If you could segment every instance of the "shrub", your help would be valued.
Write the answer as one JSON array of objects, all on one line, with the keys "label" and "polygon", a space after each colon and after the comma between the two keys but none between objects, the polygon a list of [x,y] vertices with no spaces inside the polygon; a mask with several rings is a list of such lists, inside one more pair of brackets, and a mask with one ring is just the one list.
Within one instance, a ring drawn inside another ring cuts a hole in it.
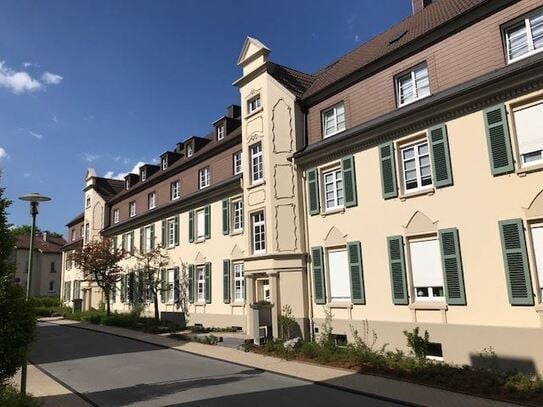
[{"label": "shrub", "polygon": [[30,302],[31,306],[36,307],[49,307],[47,308],[59,307],[62,305],[59,298],[58,297],[50,296],[39,296],[35,297],[31,297]]},{"label": "shrub", "polygon": [[59,307],[55,306],[51,307],[45,306],[36,306],[38,307],[34,307],[34,312],[37,317],[50,317],[63,316],[67,313],[71,313],[71,308],[67,307]]},{"label": "shrub", "polygon": [[301,336],[300,335],[300,328],[297,322],[292,313],[292,308],[288,305],[284,305],[282,308],[281,313],[278,319],[279,331],[279,335],[282,339],[286,340]]},{"label": "shrub", "polygon": [[419,359],[424,359],[427,355],[429,343],[429,335],[427,331],[424,332],[424,336],[419,336],[419,327],[415,327],[412,332],[404,331],[403,332],[407,339],[407,345],[411,350],[415,357]]},{"label": "shrub", "polygon": [[37,400],[32,397],[28,395],[22,395],[18,390],[11,386],[4,386],[0,385],[0,406],[19,407],[38,407],[42,405]]}]

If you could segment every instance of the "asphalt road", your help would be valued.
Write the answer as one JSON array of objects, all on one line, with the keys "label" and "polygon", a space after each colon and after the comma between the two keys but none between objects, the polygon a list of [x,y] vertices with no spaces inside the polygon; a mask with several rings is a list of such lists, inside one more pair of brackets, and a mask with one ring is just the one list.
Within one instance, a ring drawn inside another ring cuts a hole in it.
[{"label": "asphalt road", "polygon": [[116,336],[69,327],[40,323],[38,329],[38,339],[31,352],[30,360],[63,384],[82,395],[88,402],[100,406],[196,406],[201,407],[216,406],[287,407],[384,406],[391,406],[395,404],[275,374],[174,350],[163,348]]}]

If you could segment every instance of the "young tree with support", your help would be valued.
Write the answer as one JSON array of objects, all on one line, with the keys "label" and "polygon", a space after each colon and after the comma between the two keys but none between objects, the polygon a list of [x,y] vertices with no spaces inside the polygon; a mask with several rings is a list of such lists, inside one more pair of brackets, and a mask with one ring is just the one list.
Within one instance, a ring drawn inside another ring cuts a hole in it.
[{"label": "young tree with support", "polygon": [[126,254],[124,250],[113,246],[111,239],[105,238],[103,239],[90,241],[71,255],[71,258],[74,262],[82,271],[86,279],[94,280],[103,291],[106,299],[106,313],[109,317],[111,313],[111,295],[121,277],[122,268],[118,263],[125,258]]}]

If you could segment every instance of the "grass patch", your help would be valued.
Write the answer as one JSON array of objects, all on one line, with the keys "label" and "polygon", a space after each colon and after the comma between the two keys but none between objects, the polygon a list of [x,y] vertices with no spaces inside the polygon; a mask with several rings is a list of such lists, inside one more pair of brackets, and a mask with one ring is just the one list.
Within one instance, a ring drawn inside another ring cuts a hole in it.
[{"label": "grass patch", "polygon": [[19,407],[38,407],[42,404],[36,399],[29,395],[21,395],[19,391],[12,386],[8,385],[0,385],[0,406]]}]

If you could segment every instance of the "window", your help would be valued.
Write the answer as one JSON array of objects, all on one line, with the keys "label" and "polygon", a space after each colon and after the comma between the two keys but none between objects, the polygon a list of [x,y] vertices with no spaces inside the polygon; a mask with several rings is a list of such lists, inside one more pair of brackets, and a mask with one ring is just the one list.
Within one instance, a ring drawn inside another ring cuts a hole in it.
[{"label": "window", "polygon": [[129,179],[126,179],[125,184],[126,189],[128,190],[130,187],[130,183]]},{"label": "window", "polygon": [[123,249],[127,252],[132,252],[133,246],[134,246],[133,237],[133,233],[131,232],[124,234],[124,245]]},{"label": "window", "polygon": [[250,147],[251,159],[251,177],[252,183],[260,182],[263,178],[263,163],[262,146],[260,142]]},{"label": "window", "polygon": [[538,277],[540,297],[540,302],[543,302],[543,225],[532,228],[532,236],[537,273]]},{"label": "window", "polygon": [[223,125],[219,125],[217,128],[217,140],[219,141],[224,139],[225,133],[225,126]]},{"label": "window", "polygon": [[398,106],[402,106],[410,103],[430,95],[430,86],[427,65],[424,63],[414,68],[410,71],[396,78]]},{"label": "window", "polygon": [[199,170],[199,188],[202,189],[208,187],[210,184],[210,171],[209,167],[205,167],[205,168]]},{"label": "window", "polygon": [[265,252],[265,231],[264,212],[260,211],[252,214],[252,233],[253,253],[261,253]]},{"label": "window", "polygon": [[71,241],[75,241],[76,237],[75,228],[73,229],[71,229]]},{"label": "window", "polygon": [[119,222],[120,216],[120,212],[118,208],[116,209],[114,209],[113,214],[114,224],[120,223]]},{"label": "window", "polygon": [[174,298],[174,285],[175,281],[174,274],[174,269],[168,269],[167,276],[167,293],[166,298],[167,302],[173,302]]},{"label": "window", "polygon": [[89,223],[86,223],[85,226],[84,238],[85,242],[88,242],[90,237],[90,227]]},{"label": "window", "polygon": [[329,171],[323,173],[323,183],[325,202],[326,206],[326,210],[331,210],[343,207],[344,203],[343,187],[342,172],[340,168],[336,168],[336,169]]},{"label": "window", "polygon": [[339,250],[332,250],[328,251],[328,263],[330,287],[330,297],[331,301],[350,302],[351,298],[350,275],[348,262],[347,251],[346,249],[341,249]]},{"label": "window", "polygon": [[243,202],[240,198],[240,200],[234,201],[232,204],[232,231],[234,232],[238,232],[243,230]]},{"label": "window", "polygon": [[331,108],[327,110],[322,113],[322,117],[324,136],[325,138],[329,136],[333,135],[345,129],[345,112],[344,103],[342,102],[337,104]]},{"label": "window", "polygon": [[55,291],[54,286],[54,280],[50,280],[49,282],[48,289],[49,292],[53,292]]},{"label": "window", "polygon": [[175,200],[179,198],[180,196],[180,186],[179,181],[176,181],[171,183],[170,188],[171,200]]},{"label": "window", "polygon": [[254,97],[248,100],[248,113],[250,114],[260,109],[261,105],[260,95],[258,95]]},{"label": "window", "polygon": [[200,302],[205,302],[205,271],[204,266],[198,266],[196,271],[197,273],[197,301]]},{"label": "window", "polygon": [[197,240],[201,241],[205,239],[205,214],[204,210],[198,210],[196,214],[196,234]]},{"label": "window", "polygon": [[164,157],[163,159],[162,157],[161,164],[162,170],[166,170],[168,167],[168,161],[166,157]]},{"label": "window", "polygon": [[191,157],[193,154],[193,148],[191,144],[190,143],[187,147],[187,157]]},{"label": "window", "polygon": [[70,301],[71,299],[71,282],[69,281],[65,281],[64,286],[64,297],[63,295],[64,301]]},{"label": "window", "polygon": [[175,220],[176,219],[172,218],[167,220],[167,242],[168,248],[171,248],[175,246]]},{"label": "window", "polygon": [[152,250],[153,246],[153,233],[151,225],[144,228],[144,248],[146,252]]},{"label": "window", "polygon": [[537,12],[527,17],[515,24],[505,29],[505,36],[507,55],[508,60],[510,63],[534,54],[543,51],[543,10],[538,10]]},{"label": "window", "polygon": [[80,293],[81,281],[79,280],[75,280],[73,283],[73,298],[76,299],[80,299],[81,297]]},{"label": "window", "polygon": [[234,175],[241,174],[243,170],[242,165],[242,152],[240,151],[238,152],[236,152],[233,156],[233,161]]},{"label": "window", "polygon": [[432,173],[428,141],[426,140],[401,148],[401,156],[403,175],[404,191],[415,191],[424,189],[432,186]]},{"label": "window", "polygon": [[148,209],[150,210],[155,208],[156,206],[156,193],[154,192],[152,192],[148,194]]},{"label": "window", "polygon": [[141,181],[145,181],[146,179],[146,171],[147,170],[143,169],[140,171],[140,175]]},{"label": "window", "polygon": [[50,273],[56,273],[56,264],[53,260],[50,264]]},{"label": "window", "polygon": [[136,203],[135,201],[131,201],[130,203],[129,201],[129,216],[131,217],[135,217],[136,215]]},{"label": "window", "polygon": [[438,238],[430,240],[421,240],[409,242],[413,284],[416,300],[423,300],[444,301],[443,276],[441,261],[441,257]]},{"label": "window", "polygon": [[244,274],[244,263],[233,263],[234,285],[234,302],[244,302],[244,287],[245,283]]},{"label": "window", "polygon": [[84,225],[81,225],[80,228],[80,238],[83,238],[84,236]]},{"label": "window", "polygon": [[91,204],[91,199],[92,198],[88,197],[86,199],[86,208],[90,208]]},{"label": "window", "polygon": [[514,109],[513,115],[521,163],[523,167],[539,164],[543,164],[543,100],[536,103],[519,107]]}]

